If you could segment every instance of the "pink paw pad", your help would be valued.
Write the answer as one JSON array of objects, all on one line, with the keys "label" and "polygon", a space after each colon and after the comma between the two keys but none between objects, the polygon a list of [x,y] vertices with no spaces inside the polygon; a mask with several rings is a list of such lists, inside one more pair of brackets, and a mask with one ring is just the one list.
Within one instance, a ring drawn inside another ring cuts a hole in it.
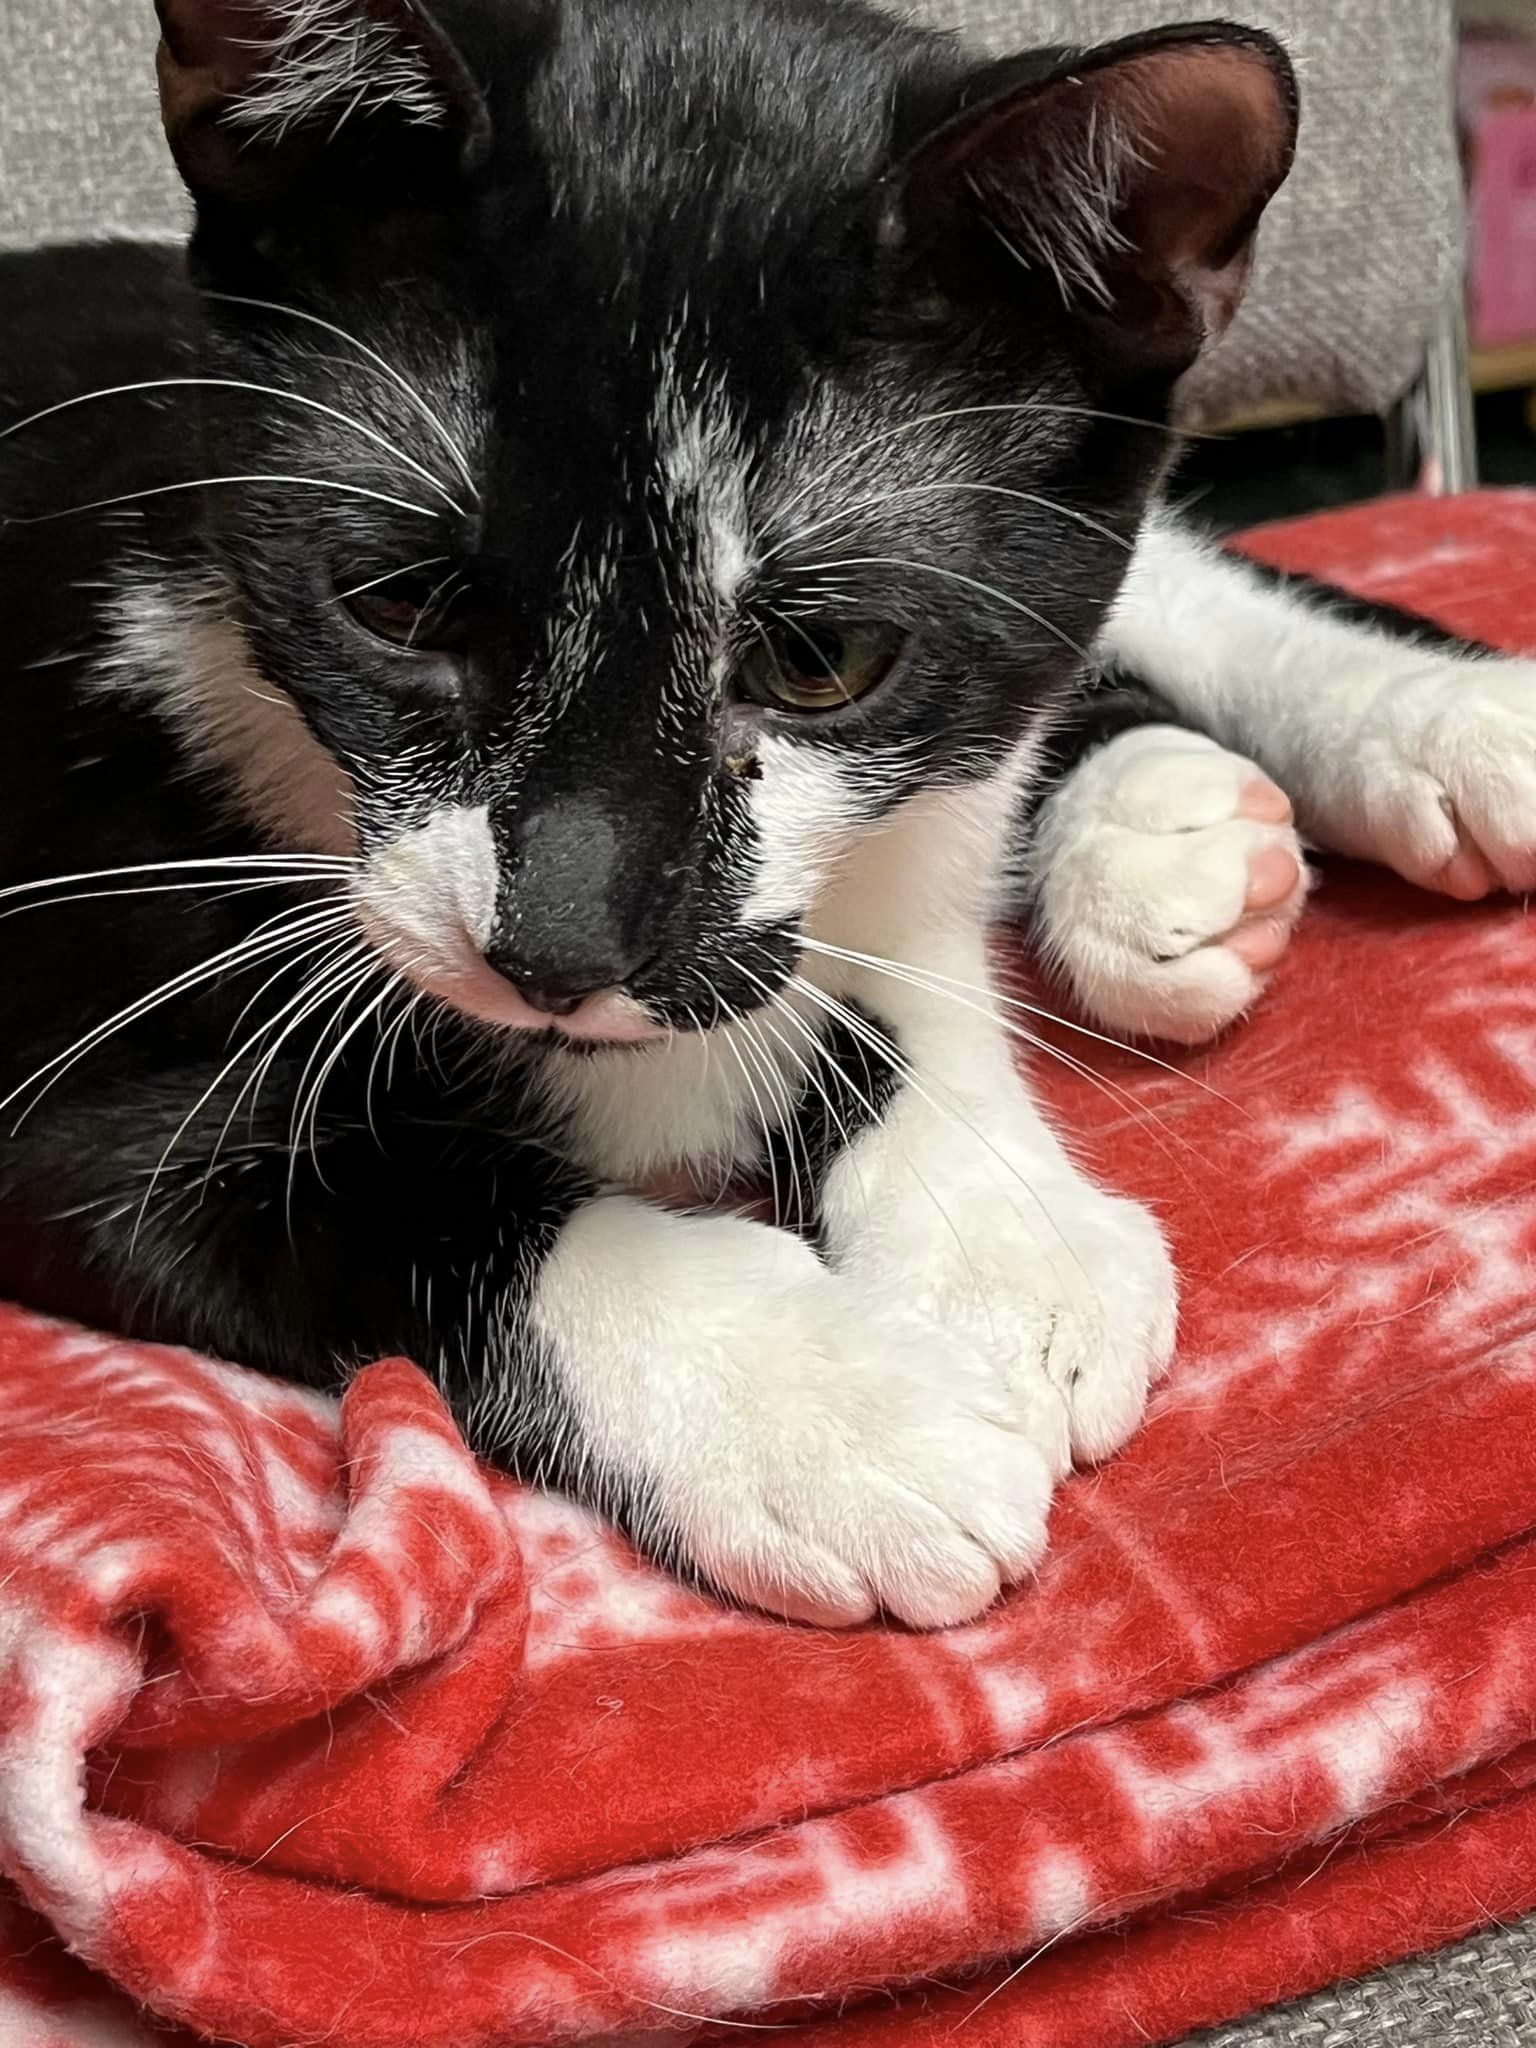
[{"label": "pink paw pad", "polygon": [[[1244,899],[1245,918],[1221,940],[1222,945],[1254,972],[1267,972],[1277,965],[1289,945],[1294,926],[1294,910],[1290,909],[1304,878],[1301,863],[1288,847],[1273,844],[1261,848],[1250,860]],[[1235,815],[1265,825],[1288,825],[1294,813],[1286,792],[1266,777],[1256,777],[1241,790]]]}]

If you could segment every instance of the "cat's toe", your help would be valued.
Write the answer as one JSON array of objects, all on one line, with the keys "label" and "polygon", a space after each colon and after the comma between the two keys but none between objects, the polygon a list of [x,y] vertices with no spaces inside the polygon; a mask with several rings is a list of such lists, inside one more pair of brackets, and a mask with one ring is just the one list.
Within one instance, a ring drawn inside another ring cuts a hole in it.
[{"label": "cat's toe", "polygon": [[1037,912],[1046,950],[1087,1013],[1110,1029],[1192,1044],[1207,1041],[1250,1007],[1283,955],[1306,899],[1308,876],[1285,793],[1250,762],[1201,737],[1172,728],[1150,727],[1123,734],[1092,755],[1048,805],[1037,844]]}]

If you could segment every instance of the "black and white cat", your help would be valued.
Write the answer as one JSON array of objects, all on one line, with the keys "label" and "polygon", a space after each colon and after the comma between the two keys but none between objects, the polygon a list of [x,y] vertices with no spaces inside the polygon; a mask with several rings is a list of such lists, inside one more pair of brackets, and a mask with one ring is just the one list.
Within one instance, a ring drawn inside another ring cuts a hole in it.
[{"label": "black and white cat", "polygon": [[[1213,24],[996,64],[843,0],[324,0],[159,0],[166,128],[199,210],[190,255],[113,245],[5,260],[0,491],[4,684],[0,851],[9,971],[0,982],[0,1288],[40,1304],[323,1382],[358,1358],[404,1350],[434,1369],[480,1448],[600,1504],[659,1552],[739,1596],[818,1621],[964,1619],[1037,1562],[1058,1477],[1124,1441],[1174,1343],[1175,1283],[1156,1222],[1088,1180],[1033,1104],[989,980],[987,937],[1031,787],[1046,788],[1025,854],[1048,947],[1096,1019],[1192,1040],[1251,1002],[1305,895],[1297,831],[1451,889],[1536,878],[1533,672],[1349,627],[1144,514],[1170,459],[1169,389],[1237,305],[1257,218],[1288,168],[1296,119],[1290,67],[1266,36]],[[776,1219],[755,1221],[708,1198],[763,1181]]]}]

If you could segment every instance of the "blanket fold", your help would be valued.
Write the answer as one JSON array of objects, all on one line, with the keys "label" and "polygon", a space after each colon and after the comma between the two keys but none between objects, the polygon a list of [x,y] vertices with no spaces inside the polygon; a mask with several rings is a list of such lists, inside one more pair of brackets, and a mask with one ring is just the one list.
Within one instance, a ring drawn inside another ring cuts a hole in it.
[{"label": "blanket fold", "polygon": [[[0,1312],[0,1899],[0,2048],[135,2048],[206,2037],[258,2048],[545,2048],[565,2040],[738,2039],[740,2022],[776,2025],[810,2048],[960,2040],[971,2048],[1139,2048],[1536,1904],[1536,928],[1520,905],[1447,906],[1373,874],[1330,872],[1270,998],[1223,1046],[1165,1066],[1093,1049],[1092,1072],[1040,1074],[1115,1183],[1159,1206],[1187,1278],[1181,1358],[1131,1449],[1063,1490],[1042,1575],[974,1626],[927,1638],[879,1627],[828,1635],[720,1608],[667,1580],[586,1515],[478,1470],[426,1380],[400,1361],[368,1368],[338,1404],[210,1362]],[[1536,540],[1536,499],[1511,493],[1453,504],[1400,501],[1255,537],[1269,559],[1317,569],[1516,645],[1536,643],[1536,605],[1499,564]]]}]

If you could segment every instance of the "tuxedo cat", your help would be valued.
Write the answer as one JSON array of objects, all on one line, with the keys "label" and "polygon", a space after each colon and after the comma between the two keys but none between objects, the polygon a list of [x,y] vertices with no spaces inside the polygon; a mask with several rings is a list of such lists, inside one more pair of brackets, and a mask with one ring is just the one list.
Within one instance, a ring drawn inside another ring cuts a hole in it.
[{"label": "tuxedo cat", "polygon": [[[190,253],[105,245],[2,262],[0,873],[9,971],[0,981],[0,1288],[43,1306],[324,1383],[365,1357],[405,1351],[433,1370],[482,1451],[599,1504],[659,1554],[736,1596],[818,1622],[963,1620],[1038,1562],[1056,1480],[1125,1441],[1174,1342],[1175,1284],[1155,1221],[1089,1181],[1032,1103],[986,953],[1023,804],[1038,803],[1024,857],[1047,947],[1096,1019],[1191,1039],[1251,1001],[1305,895],[1297,830],[1460,892],[1534,876],[1529,672],[1357,629],[1144,518],[1170,459],[1169,390],[1238,304],[1256,225],[1294,146],[1293,77],[1267,36],[1216,23],[998,63],[841,0],[158,0],[167,136],[198,208]],[[721,1198],[758,1182],[774,1213],[754,1220]]]}]

